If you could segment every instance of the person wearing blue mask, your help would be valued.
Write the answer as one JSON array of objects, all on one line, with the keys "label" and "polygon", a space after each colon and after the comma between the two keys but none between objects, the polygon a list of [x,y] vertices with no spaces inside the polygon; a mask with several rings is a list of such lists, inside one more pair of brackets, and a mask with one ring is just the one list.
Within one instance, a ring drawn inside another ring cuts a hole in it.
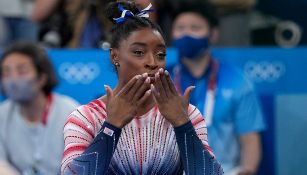
[{"label": "person wearing blue mask", "polygon": [[26,175],[53,175],[60,174],[60,164],[63,153],[64,146],[63,139],[63,128],[68,115],[79,105],[76,101],[66,96],[51,93],[57,84],[56,76],[51,63],[44,49],[32,43],[19,41],[6,48],[2,54],[0,60],[0,74],[1,90],[8,99],[0,104],[0,175],[7,175],[19,174]]},{"label": "person wearing blue mask", "polygon": [[178,11],[175,15],[172,29],[173,47],[177,48],[179,57],[180,58],[178,64],[170,68],[175,83],[179,92],[191,85],[196,87],[191,96],[191,103],[199,108],[203,113],[208,128],[209,142],[216,154],[217,158],[221,163],[226,175],[250,175],[256,173],[261,157],[261,141],[259,133],[265,129],[265,125],[260,107],[252,85],[242,72],[235,68],[229,65],[220,63],[212,57],[210,49],[210,44],[214,35],[215,28],[218,22],[214,15],[213,10],[208,4],[198,2],[197,4],[189,3],[182,3]]}]

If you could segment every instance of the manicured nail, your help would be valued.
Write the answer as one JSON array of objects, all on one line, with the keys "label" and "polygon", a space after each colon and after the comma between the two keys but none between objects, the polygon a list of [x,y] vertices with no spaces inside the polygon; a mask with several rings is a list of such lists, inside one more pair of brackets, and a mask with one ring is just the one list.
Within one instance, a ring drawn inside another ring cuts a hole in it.
[{"label": "manicured nail", "polygon": [[136,79],[139,79],[141,76],[142,75],[138,75],[137,74]]},{"label": "manicured nail", "polygon": [[159,78],[160,75],[159,72],[155,74],[155,78]]},{"label": "manicured nail", "polygon": [[150,77],[147,77],[145,81],[145,83],[150,83]]},{"label": "manicured nail", "polygon": [[144,73],[141,75],[145,78],[148,77],[148,73]]},{"label": "manicured nail", "polygon": [[164,72],[166,75],[169,75],[169,73],[166,69]]},{"label": "manicured nail", "polygon": [[159,71],[159,73],[163,73],[163,68],[160,68]]},{"label": "manicured nail", "polygon": [[151,90],[149,90],[145,93],[151,94]]}]

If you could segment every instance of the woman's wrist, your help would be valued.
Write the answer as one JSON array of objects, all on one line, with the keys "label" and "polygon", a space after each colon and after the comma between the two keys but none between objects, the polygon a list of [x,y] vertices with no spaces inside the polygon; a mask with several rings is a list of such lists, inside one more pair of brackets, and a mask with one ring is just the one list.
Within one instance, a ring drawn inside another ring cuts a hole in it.
[{"label": "woman's wrist", "polygon": [[111,117],[107,117],[105,121],[106,122],[118,128],[122,129],[124,126],[124,124],[122,122],[115,119]]},{"label": "woman's wrist", "polygon": [[175,120],[172,122],[170,123],[174,126],[172,127],[178,127],[183,125],[187,123],[188,121],[189,123],[189,118],[186,116],[182,116],[184,117],[180,117],[180,118]]}]

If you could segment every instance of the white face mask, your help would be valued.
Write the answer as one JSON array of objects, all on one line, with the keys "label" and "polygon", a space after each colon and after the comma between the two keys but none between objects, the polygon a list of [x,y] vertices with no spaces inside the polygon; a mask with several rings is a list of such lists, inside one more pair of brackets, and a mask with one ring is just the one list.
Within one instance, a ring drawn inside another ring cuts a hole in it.
[{"label": "white face mask", "polygon": [[36,93],[34,89],[35,80],[29,79],[8,79],[2,81],[2,85],[5,95],[10,99],[18,103],[26,103],[30,101],[35,97]]}]

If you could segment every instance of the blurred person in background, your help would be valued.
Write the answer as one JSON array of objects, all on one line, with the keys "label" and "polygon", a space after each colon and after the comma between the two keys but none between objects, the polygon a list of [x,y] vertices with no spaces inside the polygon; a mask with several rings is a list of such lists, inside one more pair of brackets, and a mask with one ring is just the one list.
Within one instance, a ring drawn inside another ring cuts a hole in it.
[{"label": "blurred person in background", "polygon": [[0,16],[0,47],[3,46],[5,35],[5,33],[4,24],[5,26],[3,18]]},{"label": "blurred person in background", "polygon": [[259,133],[264,130],[265,125],[259,104],[251,82],[244,76],[242,72],[232,66],[220,63],[211,56],[210,45],[213,34],[213,30],[217,26],[218,22],[214,14],[214,9],[206,3],[199,2],[197,3],[182,3],[177,14],[175,16],[172,30],[173,46],[178,49],[179,57],[179,63],[171,69],[173,73],[173,78],[179,92],[183,93],[182,89],[186,89],[191,84],[196,86],[191,96],[191,103],[199,108],[203,113],[208,127],[209,143],[212,147],[226,174],[230,175],[250,175],[256,173],[261,157],[261,141]]},{"label": "blurred person in background", "polygon": [[16,174],[31,175],[36,174],[55,175],[60,173],[60,164],[63,153],[64,146],[63,139],[63,127],[68,115],[69,115],[79,103],[68,97],[52,93],[53,89],[57,84],[56,76],[51,63],[48,58],[47,53],[41,48],[31,43],[25,42],[19,42],[13,44],[3,51],[0,62],[0,73],[1,89],[7,98],[0,106],[0,174],[10,175],[11,173]]},{"label": "blurred person in background", "polygon": [[217,44],[220,46],[226,46],[230,47],[241,46],[248,46],[251,44],[251,40],[249,22],[250,13],[249,13],[256,3],[256,0],[207,0],[216,8],[219,19],[219,39]]},{"label": "blurred person in background", "polygon": [[[172,16],[178,9],[178,5],[182,0],[156,0],[153,2],[155,2],[157,13],[157,22],[161,27],[163,31],[165,34],[166,41],[168,46],[170,46],[172,38],[171,37],[171,27],[170,27],[172,23]],[[191,0],[187,1],[189,2],[193,1]],[[150,0],[146,0],[148,1]]]},{"label": "blurred person in background", "polygon": [[45,45],[49,47],[58,47],[81,48],[97,48],[102,47],[103,43],[107,41],[108,37],[108,33],[110,24],[105,17],[103,13],[103,9],[108,2],[113,0],[37,0],[35,6],[32,17],[35,21],[39,22],[41,27],[39,33],[39,40]]},{"label": "blurred person in background", "polygon": [[3,22],[3,23],[2,27],[0,24],[1,30],[5,31],[4,37],[0,43],[3,46],[5,46],[16,40],[26,40],[35,42],[37,39],[38,25],[34,22],[31,20],[31,16],[33,7],[34,0],[0,0],[0,18],[2,18]]},{"label": "blurred person in background", "polygon": [[[212,39],[212,44],[220,46],[248,46],[251,44],[250,29],[249,25],[250,13],[252,9],[256,4],[256,0],[202,0],[211,4],[217,8],[217,16],[220,22],[219,27],[219,32],[217,36],[216,34],[217,39]],[[155,0],[156,8],[158,12],[157,18],[157,22],[161,25],[161,27],[166,34],[168,44],[170,45],[171,41],[171,30],[170,26],[172,22],[172,15],[179,7],[180,2],[195,3],[200,0]]]}]

